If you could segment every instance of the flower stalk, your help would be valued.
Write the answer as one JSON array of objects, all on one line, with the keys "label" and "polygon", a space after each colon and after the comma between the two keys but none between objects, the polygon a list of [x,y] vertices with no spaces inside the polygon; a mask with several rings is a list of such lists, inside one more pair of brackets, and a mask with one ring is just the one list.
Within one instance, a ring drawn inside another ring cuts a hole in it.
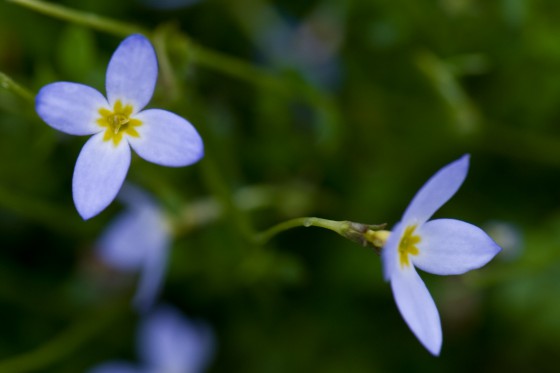
[{"label": "flower stalk", "polygon": [[91,13],[79,11],[63,6],[36,0],[8,0],[8,1],[49,16],[79,24],[119,36],[127,36],[131,34],[138,33],[149,35],[149,31],[137,25],[117,21]]},{"label": "flower stalk", "polygon": [[33,102],[34,98],[34,94],[32,92],[18,84],[8,76],[0,71],[0,87],[12,92],[16,95],[29,102]]},{"label": "flower stalk", "polygon": [[336,221],[314,217],[301,217],[288,220],[278,224],[254,236],[254,241],[259,244],[265,244],[278,234],[287,230],[299,227],[317,227],[326,229],[335,232],[344,237],[365,247],[372,247],[379,253],[387,237],[390,232],[383,230],[387,224],[375,225],[364,224],[348,221]]}]

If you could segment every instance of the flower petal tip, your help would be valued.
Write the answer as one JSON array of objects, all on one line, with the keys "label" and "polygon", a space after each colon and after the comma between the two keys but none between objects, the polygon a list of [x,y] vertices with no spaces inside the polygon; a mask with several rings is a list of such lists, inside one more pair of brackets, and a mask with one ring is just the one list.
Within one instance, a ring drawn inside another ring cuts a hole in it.
[{"label": "flower petal tip", "polygon": [[130,35],[126,38],[123,41],[123,42],[128,41],[133,41],[137,40],[139,42],[149,42],[149,39],[145,36],[144,35],[139,33],[135,33]]},{"label": "flower petal tip", "polygon": [[424,283],[412,265],[400,271],[396,271],[391,278],[391,285],[396,304],[404,320],[414,334],[424,347],[434,355],[438,354],[442,344],[442,329],[438,311],[432,297]]},{"label": "flower petal tip", "polygon": [[123,47],[127,49],[132,48],[141,48],[148,49],[154,51],[153,47],[150,41],[147,37],[142,34],[136,33],[137,34],[132,34],[127,37],[119,44],[119,48]]},{"label": "flower petal tip", "polygon": [[73,197],[75,206],[78,213],[84,221],[86,221],[96,216],[102,212],[108,205],[101,205],[92,201],[88,201],[84,199],[77,193],[73,193]]},{"label": "flower petal tip", "polygon": [[137,113],[148,104],[153,94],[157,80],[158,70],[158,64],[155,50],[148,38],[140,34],[133,34],[122,41],[112,56],[107,69],[106,80],[106,85],[107,97],[110,105],[114,105],[117,100],[121,100],[125,104],[130,104],[133,108],[133,113]]},{"label": "flower petal tip", "polygon": [[132,48],[138,48],[143,49],[147,52],[152,53],[155,55],[155,51],[151,42],[147,37],[142,34],[132,34],[126,38],[120,43],[119,47]]},{"label": "flower petal tip", "polygon": [[469,168],[470,154],[465,154],[460,158],[448,164],[435,173],[422,187],[416,194],[403,215],[402,221],[408,225],[413,223],[419,225],[423,224],[444,204],[456,193],[466,178]]},{"label": "flower petal tip", "polygon": [[190,165],[200,160],[204,154],[204,146],[203,141],[200,135],[193,125],[185,119],[169,111],[160,109],[149,109],[141,112],[137,117],[144,124],[139,129],[141,136],[137,138],[129,138],[129,142],[131,146],[140,157],[150,162],[169,167],[182,167]]},{"label": "flower petal tip", "polygon": [[440,342],[438,346],[433,346],[435,347],[430,348],[426,346],[426,347],[431,354],[435,357],[439,357],[439,356],[441,352],[442,343]]},{"label": "flower petal tip", "polygon": [[498,244],[493,241],[492,240],[493,244],[489,250],[489,258],[488,262],[498,255],[503,249]]},{"label": "flower petal tip", "polygon": [[469,153],[466,153],[460,158],[456,161],[456,163],[461,165],[461,166],[466,168],[468,171],[468,169],[470,165],[470,157],[471,157]]},{"label": "flower petal tip", "polygon": [[96,124],[97,112],[98,109],[107,105],[107,101],[100,92],[91,87],[76,83],[66,82],[56,82],[43,86],[35,97],[35,109],[39,117],[51,127],[62,132],[73,135],[88,135],[96,133],[100,131],[100,127]]},{"label": "flower petal tip", "polygon": [[74,201],[77,211],[84,221],[86,221],[98,215],[110,205],[114,198],[109,201],[91,200],[86,200],[81,196],[77,193],[73,193]]},{"label": "flower petal tip", "polygon": [[80,210],[76,204],[77,211],[84,221],[86,221],[90,219],[99,214],[99,212],[95,213],[93,213],[89,211]]},{"label": "flower petal tip", "polygon": [[124,143],[116,147],[103,140],[103,132],[90,138],[83,147],[75,166],[72,184],[73,198],[77,209],[81,216],[86,220],[98,214],[111,204],[116,197],[123,183],[129,168],[131,156],[130,147]]},{"label": "flower petal tip", "polygon": [[441,171],[445,169],[454,169],[456,173],[461,174],[463,174],[465,178],[470,166],[470,157],[471,157],[469,153],[467,153],[462,156],[456,160],[452,162],[439,171]]},{"label": "flower petal tip", "polygon": [[188,162],[185,166],[188,166],[196,163],[200,161],[204,158],[205,152],[204,145],[201,138],[200,139],[200,143],[198,153],[197,155],[193,157],[193,159]]},{"label": "flower petal tip", "polygon": [[419,341],[426,350],[435,357],[439,357],[441,352],[442,344],[442,337],[441,326],[439,332],[432,335],[426,335],[422,336],[417,334],[414,332]]}]

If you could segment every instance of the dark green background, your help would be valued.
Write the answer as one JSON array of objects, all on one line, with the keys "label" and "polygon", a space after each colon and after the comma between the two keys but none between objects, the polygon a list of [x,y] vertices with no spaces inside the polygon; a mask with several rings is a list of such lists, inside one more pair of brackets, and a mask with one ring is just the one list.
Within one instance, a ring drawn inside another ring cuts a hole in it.
[{"label": "dark green background", "polygon": [[[268,72],[270,82],[257,73],[236,75],[222,59],[214,66],[172,43],[167,44],[172,79],[160,78],[152,106],[172,110],[189,119],[202,132],[207,156],[194,166],[177,170],[156,166],[135,156],[127,179],[152,192],[175,219],[202,199],[213,198],[226,206],[220,219],[197,226],[174,239],[170,267],[162,298],[192,317],[206,320],[215,329],[217,348],[210,372],[343,372],[554,371],[560,344],[560,13],[560,3],[552,0],[328,1],[204,0],[193,6],[171,11],[155,10],[133,1],[96,0],[68,2],[64,5],[140,25],[173,38],[185,34],[200,45]],[[39,372],[81,372],[101,361],[118,358],[138,360],[133,344],[138,317],[128,306],[135,282],[105,268],[92,256],[96,238],[122,207],[117,203],[87,223],[80,220],[71,200],[72,169],[85,138],[62,135],[41,122],[28,101],[0,88],[0,362],[42,347],[62,335],[61,343]],[[519,237],[483,269],[456,278],[423,274],[442,316],[444,342],[440,358],[433,358],[419,343],[398,314],[389,285],[383,281],[379,257],[370,249],[363,248],[330,232],[309,228],[288,231],[262,247],[249,243],[246,229],[261,230],[290,217],[307,216],[393,225],[398,220],[416,191],[436,170],[466,153],[472,154],[469,176],[457,195],[435,215],[468,221],[493,233],[492,222],[507,224]],[[3,1],[0,5],[0,70],[34,92],[52,81],[75,81],[103,89],[106,64],[122,37],[55,19]],[[261,12],[264,6],[295,27],[319,13],[321,35],[336,46],[329,60],[336,74],[327,82],[314,79],[317,66],[301,70],[287,63],[300,53],[292,44],[277,46],[281,52],[268,56],[259,39],[271,29]],[[257,197],[253,188],[240,202],[240,212],[228,207],[227,196],[256,186],[268,192],[260,209],[245,210]],[[75,326],[93,325],[94,333]],[[78,336],[63,338],[74,327]]]}]

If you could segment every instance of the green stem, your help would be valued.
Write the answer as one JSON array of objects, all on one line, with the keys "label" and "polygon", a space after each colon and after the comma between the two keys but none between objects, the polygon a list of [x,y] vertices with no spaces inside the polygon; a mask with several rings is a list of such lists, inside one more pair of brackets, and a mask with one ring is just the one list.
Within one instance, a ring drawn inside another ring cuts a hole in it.
[{"label": "green stem", "polygon": [[189,40],[192,56],[195,62],[206,67],[251,83],[262,88],[269,89],[288,94],[291,90],[287,88],[285,84],[278,78],[266,70],[252,65],[240,59],[226,55],[196,44]]},{"label": "green stem", "polygon": [[159,68],[161,72],[161,84],[164,88],[163,91],[168,101],[175,102],[180,98],[180,89],[169,56],[169,47],[168,43],[170,34],[176,32],[174,24],[165,24],[155,29],[152,39],[159,59]]},{"label": "green stem", "polygon": [[147,35],[151,34],[148,30],[136,25],[123,22],[117,21],[90,13],[75,10],[59,5],[36,0],[6,0],[8,1],[28,8],[44,14],[50,16],[79,24],[116,35],[121,36],[126,36],[135,33],[141,33]]},{"label": "green stem", "polygon": [[[261,87],[273,89],[291,95],[295,90],[287,86],[281,78],[275,76],[265,69],[254,66],[242,60],[202,46],[190,39],[186,34],[178,33],[179,37],[178,42],[183,44],[195,62],[200,65],[249,82]],[[35,0],[6,0],[28,8],[43,14],[89,27],[118,36],[126,36],[133,33],[140,33],[150,36],[153,34],[148,30],[137,25],[117,21],[91,13],[76,10],[63,6]],[[303,96],[312,101],[317,101],[316,93],[302,92]],[[302,87],[297,87],[297,92]]]},{"label": "green stem", "polygon": [[318,227],[330,230],[342,235],[343,235],[343,231],[348,222],[344,221],[335,221],[314,217],[302,217],[300,218],[295,218],[278,224],[254,236],[254,241],[259,244],[264,244],[278,234],[287,230],[299,227],[312,227],[310,226]]},{"label": "green stem", "polygon": [[[278,186],[262,184],[242,187],[233,192],[232,199],[237,207],[246,214],[264,208],[276,208],[283,216],[291,216],[303,214],[310,210],[318,193],[314,188],[291,184]],[[208,225],[222,218],[225,212],[222,203],[213,197],[209,196],[188,203],[174,215],[169,216],[173,232],[176,237],[184,235],[195,229]]]},{"label": "green stem", "polygon": [[[287,84],[283,78],[275,75],[266,69],[253,65],[245,61],[211,49],[198,44],[183,33],[177,32],[174,46],[185,51],[195,64],[248,82],[260,88],[274,91],[286,97],[299,97],[316,110],[322,116],[320,120],[322,132],[322,139],[331,150],[336,150],[341,131],[340,119],[333,99],[319,90],[307,85],[293,84]],[[126,36],[133,33],[141,33],[151,37],[161,50],[162,41],[158,37],[148,30],[136,25],[117,21],[90,13],[71,9],[60,5],[56,5],[36,0],[6,0],[53,17],[72,22],[118,36]]]},{"label": "green stem", "polygon": [[108,308],[104,308],[85,320],[81,316],[75,324],[45,344],[36,349],[5,360],[0,362],[0,372],[7,373],[20,373],[42,371],[48,366],[62,360],[76,351],[96,335],[105,331],[128,307],[128,303],[120,303]]},{"label": "green stem", "polygon": [[30,91],[15,82],[8,76],[0,71],[0,87],[6,89],[11,92],[27,101],[32,103],[34,100],[34,94]]},{"label": "green stem", "polygon": [[[268,87],[273,86],[277,89],[286,90],[281,80],[276,78],[262,69],[253,66],[243,61],[209,49],[197,44],[185,35],[181,34],[182,38],[181,42],[186,44],[189,52],[195,61],[204,66],[238,78],[252,82],[258,85]],[[147,35],[152,35],[150,31],[139,26],[117,21],[94,14],[76,10],[63,6],[48,3],[36,0],[6,0],[31,9],[43,14],[89,27],[118,36],[126,36],[133,33],[141,33]]]},{"label": "green stem", "polygon": [[459,132],[467,134],[472,133],[480,128],[481,117],[475,106],[448,65],[434,54],[428,51],[417,52],[414,58],[417,65],[429,80],[440,96],[446,104]]}]

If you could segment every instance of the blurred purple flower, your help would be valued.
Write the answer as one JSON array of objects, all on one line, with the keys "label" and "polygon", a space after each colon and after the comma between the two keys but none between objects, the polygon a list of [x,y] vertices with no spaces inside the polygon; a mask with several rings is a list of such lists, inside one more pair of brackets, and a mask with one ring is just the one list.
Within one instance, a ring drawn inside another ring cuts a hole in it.
[{"label": "blurred purple flower", "polygon": [[176,309],[170,306],[160,306],[145,318],[140,325],[137,341],[137,348],[141,365],[134,365],[130,363],[119,361],[114,361],[101,364],[92,369],[88,373],[154,373],[158,372],[173,373],[199,373],[205,371],[214,351],[214,339],[210,328],[205,324],[189,320]]},{"label": "blurred purple flower", "polygon": [[136,308],[142,310],[148,309],[153,303],[162,285],[167,265],[167,261],[171,238],[169,226],[163,213],[157,204],[148,194],[133,186],[125,184],[118,197],[126,206],[126,210],[112,222],[102,234],[97,245],[97,252],[103,261],[115,268],[127,272],[140,272],[140,278],[138,288],[133,301]]},{"label": "blurred purple flower", "polygon": [[141,3],[148,7],[161,10],[175,10],[194,5],[200,2],[202,0],[140,0]]},{"label": "blurred purple flower", "polygon": [[127,362],[122,361],[114,361],[112,362],[104,363],[95,367],[95,368],[91,369],[88,373],[141,373],[148,372]]},{"label": "blurred purple flower", "polygon": [[[262,8],[263,17],[267,20],[265,32],[260,31],[255,33],[256,42],[264,56],[272,62],[282,68],[290,68],[299,72],[313,83],[328,86],[336,85],[340,74],[340,65],[337,54],[343,39],[343,33],[339,13],[327,7],[317,7],[308,17],[296,23],[283,18],[272,8]],[[258,25],[262,22],[262,18],[255,21]]]},{"label": "blurred purple flower", "polygon": [[397,307],[408,326],[424,346],[434,355],[439,355],[442,343],[442,334],[440,318],[434,301],[424,283],[416,271],[415,266],[429,273],[441,275],[450,275],[461,274],[473,269],[479,268],[489,262],[501,249],[487,234],[478,227],[462,221],[451,219],[438,219],[428,221],[435,212],[455,194],[466,178],[470,156],[466,155],[444,167],[431,177],[417,193],[407,208],[401,220],[394,228],[382,250],[385,279],[390,281]]},{"label": "blurred purple flower", "polygon": [[86,220],[98,214],[112,202],[120,190],[129,168],[131,159],[131,146],[142,159],[164,166],[175,167],[187,166],[200,160],[203,155],[203,143],[196,129],[185,119],[169,111],[158,109],[142,110],[151,100],[157,81],[158,65],[155,51],[147,37],[137,34],[124,39],[114,53],[107,68],[106,83],[107,98],[93,88],[81,84],[66,82],[57,82],[44,86],[36,96],[36,112],[50,126],[62,132],[74,135],[93,135],[85,144],[78,157],[73,176],[73,196],[75,205],[82,218]]}]

